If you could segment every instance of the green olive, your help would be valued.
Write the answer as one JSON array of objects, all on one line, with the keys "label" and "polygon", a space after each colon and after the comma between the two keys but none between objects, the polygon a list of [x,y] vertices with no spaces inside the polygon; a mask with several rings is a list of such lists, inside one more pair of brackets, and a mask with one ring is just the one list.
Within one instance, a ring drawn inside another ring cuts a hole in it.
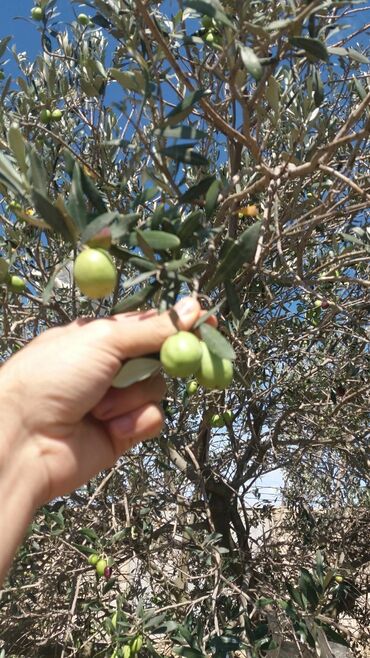
[{"label": "green olive", "polygon": [[198,370],[201,360],[202,354],[202,350],[199,339],[192,333],[185,331],[179,331],[178,333],[166,339],[162,346],[160,353],[160,359],[166,373],[174,377],[188,377]]},{"label": "green olive", "polygon": [[205,41],[208,43],[213,43],[215,41],[215,37],[214,32],[210,30],[211,31],[208,31],[205,37]]},{"label": "green olive", "polygon": [[7,283],[8,289],[15,293],[21,293],[25,290],[26,286],[26,282],[22,278],[17,275],[11,275],[9,278]]},{"label": "green olive", "polygon": [[106,560],[104,559],[99,559],[95,566],[98,576],[100,577],[104,576],[104,574],[105,570],[108,565]]},{"label": "green olive", "polygon": [[210,423],[211,427],[223,427],[224,423],[222,416],[219,414],[214,414],[211,416]]},{"label": "green olive", "polygon": [[90,20],[90,19],[86,14],[82,13],[81,13],[77,16],[77,20],[79,24],[83,26],[87,26],[89,24]]},{"label": "green olive", "polygon": [[198,383],[196,380],[192,380],[186,384],[186,392],[188,396],[192,396],[193,395],[197,392],[198,388]]},{"label": "green olive", "polygon": [[126,644],[122,649],[122,650],[121,654],[122,658],[130,658],[131,654],[131,649],[130,645]]},{"label": "green olive", "polygon": [[41,7],[40,6],[36,6],[31,9],[31,15],[34,20],[41,21],[43,18],[43,11]]},{"label": "green olive", "polygon": [[234,415],[232,411],[230,410],[225,410],[222,415],[223,417],[223,419],[226,424],[230,424],[232,423],[234,419]]},{"label": "green olive", "polygon": [[63,115],[62,111],[61,110],[57,108],[51,112],[51,120],[55,121],[59,121],[62,119]]},{"label": "green olive", "polygon": [[117,271],[113,261],[108,252],[102,249],[95,249],[85,248],[77,257],[74,266],[74,275],[76,283],[83,294],[91,298],[102,298],[112,293],[115,287],[117,279]]},{"label": "green olive", "polygon": [[203,341],[201,341],[202,353],[200,368],[196,374],[199,384],[208,389],[216,389],[220,390],[225,389],[230,385],[233,378],[233,365],[231,361],[227,359],[219,357],[211,352]]},{"label": "green olive", "polygon": [[46,124],[50,122],[51,118],[51,112],[49,109],[43,108],[45,109],[42,109],[39,116],[41,122]]},{"label": "green olive", "polygon": [[141,635],[139,635],[130,642],[131,653],[135,654],[139,652],[143,644],[143,639]]},{"label": "green olive", "polygon": [[88,558],[88,563],[93,566],[97,566],[96,565],[99,561],[100,558],[99,557],[97,554],[91,554]]}]

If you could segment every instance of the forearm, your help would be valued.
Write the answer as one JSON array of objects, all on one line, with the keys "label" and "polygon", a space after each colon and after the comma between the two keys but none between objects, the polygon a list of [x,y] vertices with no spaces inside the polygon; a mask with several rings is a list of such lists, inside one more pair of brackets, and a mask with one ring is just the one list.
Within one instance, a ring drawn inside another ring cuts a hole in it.
[{"label": "forearm", "polygon": [[37,472],[38,466],[36,456],[32,447],[32,442],[25,435],[27,431],[22,415],[22,410],[18,399],[7,376],[7,370],[6,366],[0,370],[0,502],[0,539],[1,543],[0,560],[0,584],[2,583],[18,547],[22,540],[35,510],[39,503],[38,486],[39,478]]},{"label": "forearm", "polygon": [[[28,526],[32,519],[33,514],[37,505],[37,499],[32,486],[32,481],[29,477],[24,463],[16,458],[10,457],[5,465],[1,463],[0,470],[0,499],[1,503],[0,522],[1,552],[0,550],[0,584],[2,583],[11,564],[16,551],[24,536]],[[32,469],[32,464],[29,464],[27,468]]]}]

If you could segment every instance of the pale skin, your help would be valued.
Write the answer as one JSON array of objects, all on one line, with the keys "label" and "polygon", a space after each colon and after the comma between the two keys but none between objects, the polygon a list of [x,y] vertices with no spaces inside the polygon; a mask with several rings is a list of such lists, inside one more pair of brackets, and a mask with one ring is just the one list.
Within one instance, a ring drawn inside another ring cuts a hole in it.
[{"label": "pale skin", "polygon": [[159,403],[167,391],[161,374],[125,389],[115,389],[110,386],[124,360],[159,351],[164,340],[178,329],[190,330],[201,313],[199,303],[191,298],[184,298],[175,306],[176,313],[164,313],[160,315],[155,311],[125,314],[98,320],[77,320],[69,325],[48,330],[7,361],[0,371],[0,419],[2,431],[0,442],[0,498],[1,502],[0,533],[2,544],[0,554],[0,583],[4,577],[36,509],[56,497],[67,494],[86,482],[100,471],[113,465],[120,456],[140,441],[159,436],[163,423],[163,413]]}]

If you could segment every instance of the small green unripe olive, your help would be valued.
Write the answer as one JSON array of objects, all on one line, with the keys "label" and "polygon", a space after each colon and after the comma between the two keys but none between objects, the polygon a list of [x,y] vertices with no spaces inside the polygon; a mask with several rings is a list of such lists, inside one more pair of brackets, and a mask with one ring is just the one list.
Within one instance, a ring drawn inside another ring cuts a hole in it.
[{"label": "small green unripe olive", "polygon": [[192,380],[186,384],[186,393],[190,396],[194,395],[197,392],[198,388],[198,383],[196,380]]},{"label": "small green unripe olive", "polygon": [[62,118],[63,114],[61,110],[57,108],[58,109],[54,109],[51,113],[51,120],[56,121],[60,121]]},{"label": "small green unripe olive", "polygon": [[86,14],[82,13],[81,13],[77,16],[77,20],[79,24],[83,26],[87,26],[89,24],[90,20],[90,19]]},{"label": "small green unripe olive", "polygon": [[215,41],[215,37],[214,32],[210,30],[211,31],[208,31],[205,37],[205,41],[208,43],[213,43]]},{"label": "small green unripe olive", "polygon": [[166,373],[174,377],[188,377],[198,370],[201,361],[202,351],[199,339],[195,335],[190,332],[184,331],[179,331],[178,333],[166,339],[163,344],[160,353],[160,359]]},{"label": "small green unripe olive", "polygon": [[130,658],[131,654],[131,649],[130,645],[126,644],[122,649],[122,650],[121,654],[122,658]]},{"label": "small green unripe olive", "polygon": [[41,7],[40,6],[36,6],[31,9],[31,15],[34,20],[41,21],[43,18],[43,11]]},{"label": "small green unripe olive", "polygon": [[232,423],[234,419],[234,415],[232,411],[230,410],[225,410],[222,415],[225,423],[228,424]]},{"label": "small green unripe olive", "polygon": [[88,563],[93,566],[97,566],[96,565],[99,561],[100,558],[99,557],[97,554],[91,554],[88,558]]},{"label": "small green unripe olive", "polygon": [[211,427],[223,427],[224,423],[222,416],[219,414],[214,414],[211,416],[210,423]]},{"label": "small green unripe olive", "polygon": [[42,109],[39,116],[41,122],[46,124],[50,122],[51,118],[51,112],[49,109],[43,108],[45,109]]},{"label": "small green unripe olive", "polygon": [[111,294],[115,288],[117,277],[117,271],[113,261],[108,252],[102,249],[94,249],[86,248],[77,256],[74,266],[74,275],[76,283],[83,294],[91,298],[95,298],[99,299]]},{"label": "small green unripe olive", "polygon": [[143,644],[143,639],[141,635],[139,635],[130,642],[131,653],[135,654],[139,652]]},{"label": "small green unripe olive", "polygon": [[104,559],[99,559],[95,566],[98,576],[100,577],[104,576],[104,573],[107,566],[107,561]]},{"label": "small green unripe olive", "polygon": [[11,275],[9,278],[7,285],[8,289],[15,293],[21,293],[25,290],[26,286],[26,282],[22,278],[17,275]]},{"label": "small green unripe olive", "polygon": [[198,382],[204,387],[208,389],[216,389],[220,390],[225,389],[230,385],[233,378],[233,365],[231,361],[227,359],[219,357],[211,352],[203,341],[201,341],[202,353],[200,367],[196,374]]}]

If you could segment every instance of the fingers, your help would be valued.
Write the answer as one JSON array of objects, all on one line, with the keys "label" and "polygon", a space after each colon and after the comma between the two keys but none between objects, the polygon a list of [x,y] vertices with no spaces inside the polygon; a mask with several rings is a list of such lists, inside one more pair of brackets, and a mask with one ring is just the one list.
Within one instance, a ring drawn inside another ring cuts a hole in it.
[{"label": "fingers", "polygon": [[104,425],[111,439],[115,456],[117,458],[132,447],[139,442],[158,436],[162,430],[164,419],[163,411],[159,405],[153,403],[149,403],[127,414],[115,418],[104,423]]},{"label": "fingers", "polygon": [[159,314],[155,311],[150,311],[136,315],[128,316],[126,314],[118,315],[108,319],[100,320],[92,325],[94,331],[101,331],[101,338],[109,341],[110,348],[114,350],[118,358],[122,361],[128,358],[134,358],[146,354],[159,351],[165,339],[179,330],[190,330],[200,315],[200,304],[193,298],[187,297],[180,300],[171,311]]},{"label": "fingers", "polygon": [[92,415],[99,420],[107,421],[119,416],[126,414],[149,403],[157,403],[161,401],[166,393],[166,386],[164,378],[159,374],[144,381],[136,383],[125,389],[117,389],[111,388],[104,397],[92,411]]}]

